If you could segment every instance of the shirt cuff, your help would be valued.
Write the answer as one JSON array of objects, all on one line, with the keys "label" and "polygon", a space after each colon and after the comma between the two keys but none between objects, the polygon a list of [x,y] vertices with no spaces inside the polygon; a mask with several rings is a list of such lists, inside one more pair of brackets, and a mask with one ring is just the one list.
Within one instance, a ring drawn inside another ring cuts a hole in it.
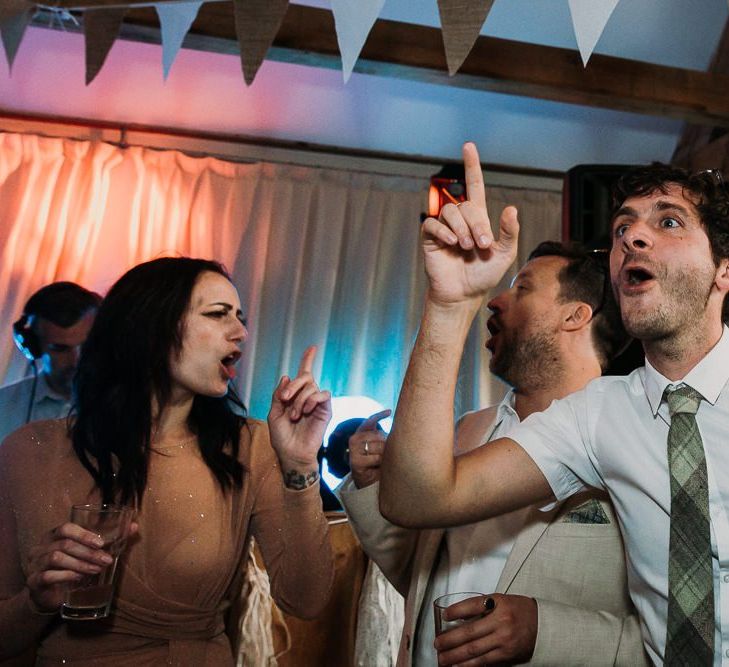
[{"label": "shirt cuff", "polygon": [[348,500],[356,498],[358,502],[367,502],[371,501],[375,506],[379,506],[379,481],[362,488],[357,488],[350,473],[341,482],[334,491],[334,493],[344,507]]}]

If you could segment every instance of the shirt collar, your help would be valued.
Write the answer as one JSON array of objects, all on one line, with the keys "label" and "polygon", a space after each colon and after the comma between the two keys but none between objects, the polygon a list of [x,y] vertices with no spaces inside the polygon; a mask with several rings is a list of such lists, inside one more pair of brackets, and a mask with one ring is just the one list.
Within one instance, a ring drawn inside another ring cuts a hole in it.
[{"label": "shirt collar", "polygon": [[681,380],[670,381],[654,368],[646,358],[645,365],[645,377],[644,382],[646,394],[654,416],[658,414],[664,392],[667,386],[685,383],[700,393],[707,402],[714,404],[717,400],[722,389],[729,379],[729,328],[724,324],[721,338],[713,348]]},{"label": "shirt collar", "polygon": [[515,409],[515,392],[512,387],[505,395],[499,404],[497,408],[496,418],[494,423],[494,427],[498,426],[504,419],[507,415],[511,415],[517,417]]},{"label": "shirt collar", "polygon": [[68,403],[69,399],[55,392],[48,384],[45,373],[39,373],[34,402],[37,403],[46,398],[59,403]]}]

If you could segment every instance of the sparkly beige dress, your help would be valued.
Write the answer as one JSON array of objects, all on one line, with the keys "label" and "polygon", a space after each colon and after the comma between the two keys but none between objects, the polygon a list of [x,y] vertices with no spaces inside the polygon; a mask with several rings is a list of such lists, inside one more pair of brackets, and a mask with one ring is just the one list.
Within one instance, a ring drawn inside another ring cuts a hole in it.
[{"label": "sparkly beige dress", "polygon": [[151,455],[147,488],[138,517],[139,533],[127,548],[119,579],[113,616],[101,621],[66,622],[32,612],[25,583],[29,552],[48,531],[68,520],[71,504],[99,500],[90,476],[75,457],[62,420],[32,423],[10,435],[0,447],[0,663],[38,637],[37,665],[159,666],[222,667],[235,664],[225,629],[225,612],[240,597],[243,564],[251,535],[256,538],[270,576],[272,596],[283,610],[306,618],[315,615],[325,605],[333,575],[331,552],[317,484],[302,491],[286,490],[265,423],[250,419],[242,431],[240,459],[247,471],[242,489],[224,495],[202,458],[195,442],[159,449]]}]

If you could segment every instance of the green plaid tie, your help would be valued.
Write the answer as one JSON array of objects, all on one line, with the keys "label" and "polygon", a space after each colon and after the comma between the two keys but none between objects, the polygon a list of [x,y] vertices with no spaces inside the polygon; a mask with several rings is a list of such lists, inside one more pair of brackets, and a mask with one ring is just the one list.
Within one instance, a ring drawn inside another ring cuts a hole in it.
[{"label": "green plaid tie", "polygon": [[670,411],[671,421],[668,437],[668,455],[671,495],[671,512],[669,558],[669,588],[667,634],[665,657],[665,665],[713,665],[714,653],[713,648],[715,627],[712,560],[706,459],[695,415],[703,396],[690,387],[684,385],[674,391],[663,393]]}]

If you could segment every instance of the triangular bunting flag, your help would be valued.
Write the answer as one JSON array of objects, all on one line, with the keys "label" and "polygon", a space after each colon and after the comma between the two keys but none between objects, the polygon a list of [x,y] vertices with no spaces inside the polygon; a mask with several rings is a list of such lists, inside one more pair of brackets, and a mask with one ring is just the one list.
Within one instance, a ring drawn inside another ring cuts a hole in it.
[{"label": "triangular bunting flag", "polygon": [[84,27],[86,58],[86,85],[90,84],[99,72],[119,33],[127,8],[111,8],[110,9],[88,10],[84,11]]},{"label": "triangular bunting flag", "polygon": [[449,74],[454,76],[472,49],[491,8],[494,0],[438,0],[442,32]]},{"label": "triangular bunting flag", "polygon": [[18,50],[28,25],[32,19],[34,12],[33,6],[23,0],[12,0],[4,4],[0,10],[0,33],[8,64],[11,71]]},{"label": "triangular bunting flag", "polygon": [[165,80],[167,79],[170,69],[181,47],[185,37],[197,15],[202,2],[196,2],[166,3],[154,5],[160,20],[162,46],[163,74]]},{"label": "triangular bunting flag", "polygon": [[344,83],[347,82],[372,27],[380,14],[385,0],[330,0],[334,16],[338,43],[342,59]]},{"label": "triangular bunting flag", "polygon": [[576,39],[584,66],[586,66],[607,23],[619,0],[568,0]]},{"label": "triangular bunting flag", "polygon": [[2,0],[0,3],[0,26],[10,19],[29,10],[31,10],[33,6],[29,0]]},{"label": "triangular bunting flag", "polygon": [[234,10],[236,29],[240,49],[242,68],[246,84],[251,85],[262,62],[279,29],[285,15],[288,5],[288,0],[234,0]]}]

